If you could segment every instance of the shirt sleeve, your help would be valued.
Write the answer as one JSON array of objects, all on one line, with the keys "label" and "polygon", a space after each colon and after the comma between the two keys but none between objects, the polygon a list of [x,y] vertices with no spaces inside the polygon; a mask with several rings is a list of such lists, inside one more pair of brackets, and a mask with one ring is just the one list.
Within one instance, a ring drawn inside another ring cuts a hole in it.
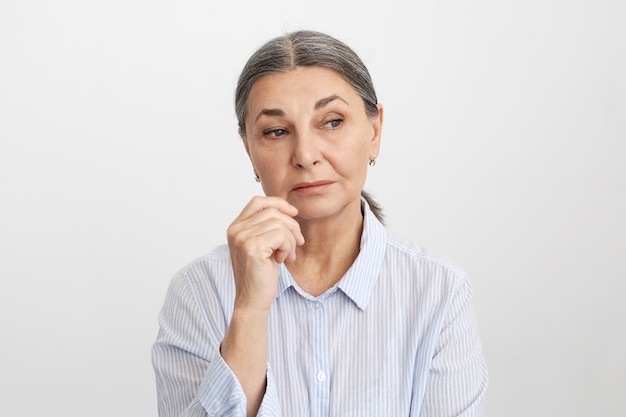
[{"label": "shirt sleeve", "polygon": [[488,374],[486,364],[482,352],[473,307],[471,287],[468,280],[463,276],[460,285],[456,288],[445,307],[440,333],[433,355],[430,372],[422,407],[419,417],[481,417],[485,415],[485,398],[488,382]]},{"label": "shirt sleeve", "polygon": [[[202,297],[189,278],[183,274],[179,274],[172,280],[159,316],[159,332],[152,349],[152,362],[156,378],[159,417],[246,417],[246,398],[239,381],[219,354],[219,347],[227,325],[218,297],[211,290],[202,292]],[[280,408],[271,370],[268,365],[266,384],[266,392],[258,413],[259,417],[275,417],[280,415]],[[208,296],[210,306],[205,306],[206,300]]]}]

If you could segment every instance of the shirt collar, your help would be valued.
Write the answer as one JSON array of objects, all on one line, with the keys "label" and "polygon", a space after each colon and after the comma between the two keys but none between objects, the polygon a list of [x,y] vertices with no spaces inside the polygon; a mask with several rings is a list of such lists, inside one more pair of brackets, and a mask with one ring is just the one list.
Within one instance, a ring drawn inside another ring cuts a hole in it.
[{"label": "shirt collar", "polygon": [[[359,254],[352,265],[339,282],[322,296],[334,292],[337,287],[344,293],[362,310],[366,309],[379,276],[385,254],[386,244],[386,231],[384,227],[372,212],[366,201],[362,197],[361,201],[364,217],[364,222]],[[281,296],[288,288],[292,286],[301,292],[285,265],[281,264],[279,268],[279,277],[277,298]]]}]

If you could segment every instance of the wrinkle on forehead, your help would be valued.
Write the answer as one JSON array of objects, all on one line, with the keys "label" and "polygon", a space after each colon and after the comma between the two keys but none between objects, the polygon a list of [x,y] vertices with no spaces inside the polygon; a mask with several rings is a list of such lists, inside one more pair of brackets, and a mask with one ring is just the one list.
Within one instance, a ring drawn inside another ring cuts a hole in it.
[{"label": "wrinkle on forehead", "polygon": [[[353,88],[341,75],[330,69],[322,67],[300,67],[284,73],[276,73],[268,74],[258,79],[252,87],[248,102],[249,116],[253,118],[251,122],[256,122],[261,116],[278,117],[285,117],[287,108],[282,106],[295,99],[313,96],[315,101],[311,105],[310,109],[319,110],[338,99],[349,106],[353,94],[355,99],[360,97]],[[278,100],[275,102],[266,102],[270,105],[264,106],[264,99]],[[315,98],[315,89],[319,89],[320,98]],[[254,103],[260,105],[254,107]]]}]

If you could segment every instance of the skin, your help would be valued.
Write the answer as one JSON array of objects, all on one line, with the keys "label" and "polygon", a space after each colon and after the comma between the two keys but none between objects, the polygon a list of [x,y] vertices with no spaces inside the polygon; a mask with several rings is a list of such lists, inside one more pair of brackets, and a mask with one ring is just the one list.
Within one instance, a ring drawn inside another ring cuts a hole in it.
[{"label": "skin", "polygon": [[276,297],[279,264],[284,262],[300,288],[315,296],[322,294],[343,276],[358,255],[363,224],[359,195],[365,182],[369,160],[375,159],[379,151],[383,116],[381,105],[377,117],[369,118],[366,113],[363,100],[338,73],[324,67],[302,67],[287,72],[266,75],[255,82],[248,98],[245,136],[243,142],[255,172],[260,177],[265,196],[253,198],[229,227],[227,232],[236,285],[236,294],[232,319],[221,346],[222,357],[237,376],[248,399],[247,408],[248,416],[256,415],[265,390],[267,323],[270,308]]}]

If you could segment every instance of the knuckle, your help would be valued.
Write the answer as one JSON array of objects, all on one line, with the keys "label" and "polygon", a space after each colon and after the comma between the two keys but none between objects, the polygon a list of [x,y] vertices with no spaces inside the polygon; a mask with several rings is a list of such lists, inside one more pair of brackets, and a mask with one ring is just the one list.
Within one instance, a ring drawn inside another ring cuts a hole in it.
[{"label": "knuckle", "polygon": [[227,238],[230,241],[235,241],[239,233],[238,232],[238,228],[234,225],[230,225],[232,226],[229,226],[226,232]]},{"label": "knuckle", "polygon": [[265,199],[264,197],[260,196],[257,195],[252,198],[250,202],[255,205],[257,205],[262,206]]}]

